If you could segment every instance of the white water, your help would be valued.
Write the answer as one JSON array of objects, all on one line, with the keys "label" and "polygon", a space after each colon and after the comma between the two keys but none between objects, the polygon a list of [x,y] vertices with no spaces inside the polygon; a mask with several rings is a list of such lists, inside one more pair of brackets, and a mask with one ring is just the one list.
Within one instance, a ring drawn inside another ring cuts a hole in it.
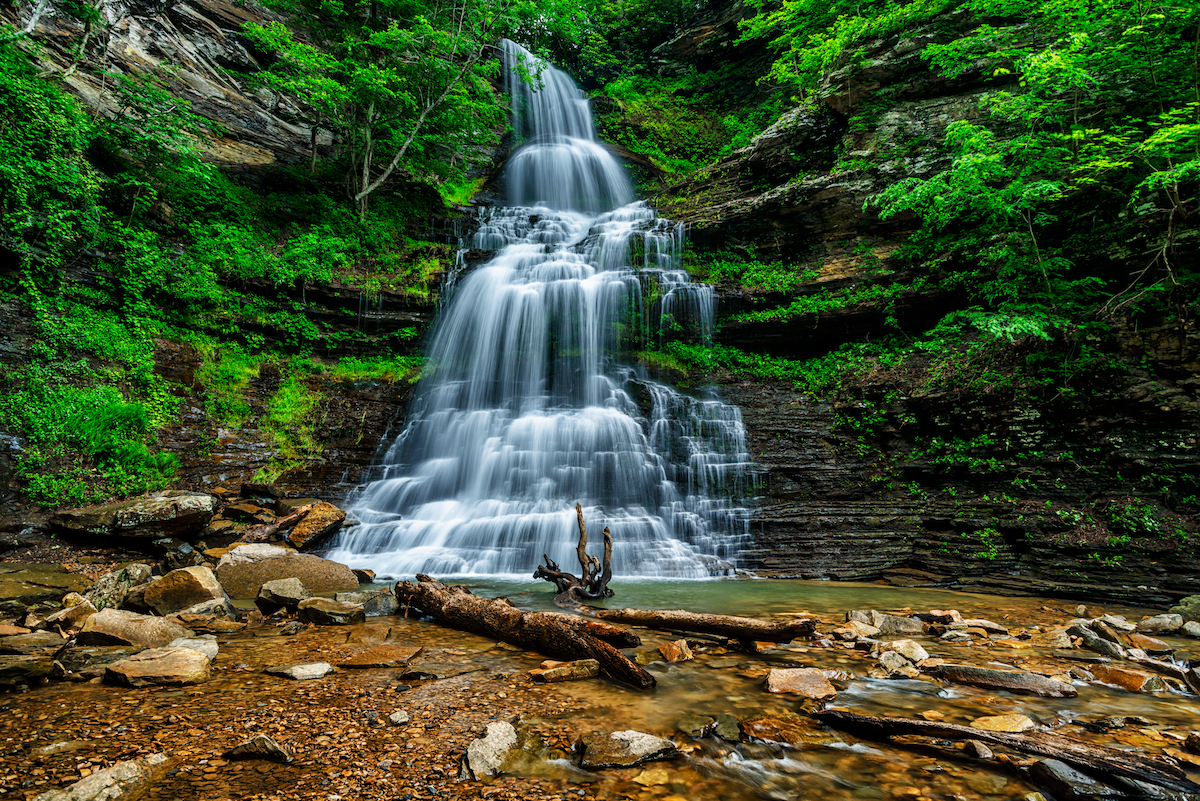
[{"label": "white water", "polygon": [[[711,335],[714,302],[711,287],[693,284],[680,266],[684,231],[635,200],[625,172],[596,138],[586,100],[570,78],[509,41],[505,44],[514,127],[525,142],[510,158],[506,172],[511,206],[492,210],[482,220],[472,246],[496,252],[491,262],[459,277],[451,301],[441,312],[428,348],[428,363],[404,430],[387,451],[377,479],[354,495],[350,513],[362,523],[342,533],[329,558],[384,575],[511,575],[532,573],[544,554],[575,571],[575,502],[582,502],[593,543],[606,525],[614,536],[613,574],[700,577],[727,572],[747,536],[748,514],[736,501],[748,494],[749,459],[739,410],[714,398],[691,398],[650,380],[619,361],[620,355],[655,347],[677,337],[706,341]],[[514,68],[521,59],[540,77],[537,89],[520,80]]]}]

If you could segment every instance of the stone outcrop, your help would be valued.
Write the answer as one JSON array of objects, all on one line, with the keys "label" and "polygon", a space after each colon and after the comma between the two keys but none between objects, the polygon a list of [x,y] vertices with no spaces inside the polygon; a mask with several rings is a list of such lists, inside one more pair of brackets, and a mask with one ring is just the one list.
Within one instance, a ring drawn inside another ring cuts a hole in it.
[{"label": "stone outcrop", "polygon": [[130,500],[59,511],[50,517],[48,522],[51,527],[70,534],[81,535],[157,539],[168,537],[187,539],[200,532],[217,511],[217,499],[210,495],[180,490],[172,490]]}]

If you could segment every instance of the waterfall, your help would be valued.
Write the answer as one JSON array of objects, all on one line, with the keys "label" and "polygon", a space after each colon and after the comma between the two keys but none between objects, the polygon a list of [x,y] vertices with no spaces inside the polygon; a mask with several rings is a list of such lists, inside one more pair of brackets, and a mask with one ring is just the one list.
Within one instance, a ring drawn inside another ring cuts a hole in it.
[{"label": "waterfall", "polygon": [[703,577],[728,572],[748,533],[748,512],[736,502],[745,496],[750,464],[739,410],[707,394],[691,397],[647,379],[629,356],[678,338],[703,342],[711,339],[714,303],[711,286],[693,284],[682,267],[683,227],[659,217],[634,195],[624,170],[596,138],[586,99],[569,77],[510,41],[504,43],[508,86],[519,145],[506,166],[509,206],[485,211],[471,246],[495,252],[490,262],[458,277],[452,298],[439,315],[427,349],[427,363],[404,429],[386,452],[376,480],[354,494],[350,513],[361,522],[338,538],[329,558],[384,575],[529,575],[545,554],[567,567],[575,563],[575,502],[582,502],[589,530],[612,529],[614,575]]}]

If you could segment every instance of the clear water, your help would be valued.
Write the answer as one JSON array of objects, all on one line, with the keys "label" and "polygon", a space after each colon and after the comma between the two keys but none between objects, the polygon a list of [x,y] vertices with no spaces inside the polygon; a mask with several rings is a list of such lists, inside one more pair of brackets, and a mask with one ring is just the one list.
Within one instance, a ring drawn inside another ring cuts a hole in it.
[{"label": "clear water", "polygon": [[[363,523],[341,534],[329,558],[385,576],[528,576],[545,555],[574,570],[577,502],[582,504],[593,542],[607,526],[614,538],[613,571],[618,576],[707,577],[731,572],[748,533],[748,513],[740,501],[747,495],[751,467],[739,410],[708,394],[685,396],[632,368],[630,354],[679,338],[705,342],[711,337],[714,303],[711,287],[692,283],[681,265],[683,227],[660,218],[633,194],[623,169],[595,137],[587,101],[569,77],[509,41],[505,46],[515,129],[525,140],[508,161],[509,206],[486,211],[472,245],[495,252],[492,261],[458,278],[452,299],[439,317],[428,348],[428,364],[404,429],[389,449],[374,481],[351,497],[351,514]],[[532,85],[518,78],[520,64],[535,77]]]}]

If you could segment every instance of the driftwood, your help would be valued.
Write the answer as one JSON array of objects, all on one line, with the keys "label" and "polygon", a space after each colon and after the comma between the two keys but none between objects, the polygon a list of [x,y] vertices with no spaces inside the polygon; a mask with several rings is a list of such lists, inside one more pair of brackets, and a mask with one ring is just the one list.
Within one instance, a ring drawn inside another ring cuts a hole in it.
[{"label": "driftwood", "polygon": [[816,621],[812,619],[798,619],[783,621],[767,621],[751,618],[711,614],[693,613],[681,610],[601,609],[588,608],[589,612],[600,619],[660,629],[717,635],[745,641],[788,642],[798,637],[809,637],[815,632]]},{"label": "driftwood", "polygon": [[553,601],[558,605],[566,607],[580,606],[581,601],[612,597],[614,593],[607,586],[612,577],[611,562],[613,543],[610,531],[607,527],[603,529],[604,547],[603,563],[593,555],[586,554],[588,538],[581,505],[577,502],[576,507],[579,536],[576,552],[581,568],[581,576],[577,577],[563,570],[548,555],[544,555],[545,565],[539,565],[532,577],[546,580],[555,584],[559,592]]},{"label": "driftwood", "polygon": [[416,584],[404,580],[396,584],[395,591],[397,599],[402,606],[419,610],[447,626],[518,645],[560,659],[595,659],[609,676],[641,689],[653,688],[656,683],[653,676],[619,650],[640,645],[640,639],[636,634],[617,626],[566,613],[521,611],[505,599],[484,599],[474,596],[466,587],[459,585],[444,585],[427,576],[418,575]]},{"label": "driftwood", "polygon": [[1055,759],[1093,773],[1123,776],[1178,791],[1189,793],[1200,793],[1200,785],[1193,782],[1179,769],[1162,761],[1133,752],[1088,743],[1051,732],[1009,733],[987,731],[966,726],[906,718],[867,716],[840,710],[826,710],[815,714],[816,718],[830,726],[880,737],[913,734],[953,740],[974,740],[1003,746],[1019,752]]},{"label": "driftwood", "polygon": [[312,509],[312,505],[305,505],[296,509],[292,514],[269,523],[248,528],[238,542],[243,543],[250,543],[265,542],[272,536],[281,531],[286,531],[291,529],[305,518]]}]

